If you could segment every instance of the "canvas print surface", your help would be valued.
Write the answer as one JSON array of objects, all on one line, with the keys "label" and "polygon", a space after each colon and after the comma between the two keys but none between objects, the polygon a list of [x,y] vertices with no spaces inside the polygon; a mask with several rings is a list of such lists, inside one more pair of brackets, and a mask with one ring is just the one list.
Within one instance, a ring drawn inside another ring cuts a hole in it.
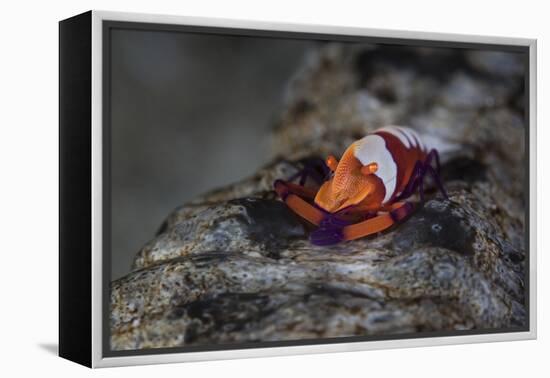
[{"label": "canvas print surface", "polygon": [[292,36],[258,36],[216,32],[120,27],[109,30],[108,145],[111,167],[108,255],[107,344],[112,352],[151,351],[173,348],[177,351],[373,340],[527,330],[527,212],[528,202],[526,54],[495,47],[426,45]]}]

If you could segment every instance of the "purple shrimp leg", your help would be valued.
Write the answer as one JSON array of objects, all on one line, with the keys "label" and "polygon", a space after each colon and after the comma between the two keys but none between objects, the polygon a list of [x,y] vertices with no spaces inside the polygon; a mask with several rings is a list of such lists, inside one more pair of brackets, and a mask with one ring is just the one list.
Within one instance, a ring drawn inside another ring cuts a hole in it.
[{"label": "purple shrimp leg", "polygon": [[[425,162],[425,169],[424,173],[429,172],[436,185],[439,190],[443,195],[445,199],[449,199],[440,177],[441,173],[440,159],[437,150],[433,149],[429,152]],[[436,168],[434,169],[431,164],[432,157],[435,161]]]},{"label": "purple shrimp leg", "polygon": [[441,192],[443,195],[445,199],[449,199],[449,198],[446,191],[443,186],[441,181],[440,176],[434,169],[432,166],[426,166],[426,171],[429,172],[434,180],[437,187]]},{"label": "purple shrimp leg", "polygon": [[433,149],[431,149],[426,157],[425,162],[424,160],[425,165],[429,165],[431,166],[432,159],[435,160],[437,174],[440,174],[441,167],[440,166],[440,159],[437,150]]},{"label": "purple shrimp leg", "polygon": [[419,178],[422,177],[424,169],[424,165],[421,161],[417,161],[414,168],[408,183],[405,188],[401,193],[395,200],[398,201],[408,198],[415,192],[419,184]]},{"label": "purple shrimp leg", "polygon": [[291,182],[295,180],[299,177],[299,184],[303,186],[305,183],[308,177],[312,178],[317,184],[321,185],[329,175],[330,171],[323,159],[317,158],[307,158],[300,161],[303,167],[302,169],[290,177],[287,181]]},{"label": "purple shrimp leg", "polygon": [[352,223],[341,219],[340,219],[332,214],[330,214],[320,223],[319,228],[314,231],[310,234],[310,242],[315,245],[322,246],[332,245],[337,244],[343,241],[344,237],[343,232],[344,227],[345,227]]},{"label": "purple shrimp leg", "polygon": [[[408,198],[418,190],[422,203],[424,200],[424,180],[427,172],[429,172],[433,179],[437,187],[441,192],[446,200],[448,196],[444,188],[440,179],[440,162],[438,154],[436,150],[432,149],[428,154],[424,162],[418,161],[415,165],[408,184],[402,192],[395,200],[402,200]],[[431,165],[432,158],[436,164],[436,170]]]}]

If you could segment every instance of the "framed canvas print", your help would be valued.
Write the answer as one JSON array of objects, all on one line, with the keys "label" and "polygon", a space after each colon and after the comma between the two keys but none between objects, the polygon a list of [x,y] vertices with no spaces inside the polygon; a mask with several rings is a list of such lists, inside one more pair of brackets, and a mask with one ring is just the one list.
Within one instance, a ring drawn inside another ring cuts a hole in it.
[{"label": "framed canvas print", "polygon": [[535,263],[536,176],[535,145],[536,41],[527,39],[441,34],[91,11],[60,22],[60,356],[94,367],[510,340],[536,338]]}]

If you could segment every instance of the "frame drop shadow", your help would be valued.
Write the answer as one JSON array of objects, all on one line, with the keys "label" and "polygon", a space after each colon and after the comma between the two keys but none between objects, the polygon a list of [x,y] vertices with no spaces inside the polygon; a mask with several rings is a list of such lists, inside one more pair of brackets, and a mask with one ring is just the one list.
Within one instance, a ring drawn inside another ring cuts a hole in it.
[{"label": "frame drop shadow", "polygon": [[51,354],[58,356],[59,354],[59,347],[57,343],[39,343],[38,346],[41,349]]}]

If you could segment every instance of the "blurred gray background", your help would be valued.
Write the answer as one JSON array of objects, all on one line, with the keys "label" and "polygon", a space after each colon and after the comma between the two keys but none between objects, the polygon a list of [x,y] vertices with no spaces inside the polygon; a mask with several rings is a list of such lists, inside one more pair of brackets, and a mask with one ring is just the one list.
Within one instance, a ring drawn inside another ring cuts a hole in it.
[{"label": "blurred gray background", "polygon": [[163,220],[174,208],[203,192],[238,180],[250,174],[269,160],[269,133],[273,117],[280,111],[285,86],[309,48],[314,47],[314,42],[297,40],[117,29],[112,32],[111,72],[112,120],[112,244],[111,253],[112,265],[111,278],[116,279],[128,273],[134,256],[145,243],[152,238]]}]

